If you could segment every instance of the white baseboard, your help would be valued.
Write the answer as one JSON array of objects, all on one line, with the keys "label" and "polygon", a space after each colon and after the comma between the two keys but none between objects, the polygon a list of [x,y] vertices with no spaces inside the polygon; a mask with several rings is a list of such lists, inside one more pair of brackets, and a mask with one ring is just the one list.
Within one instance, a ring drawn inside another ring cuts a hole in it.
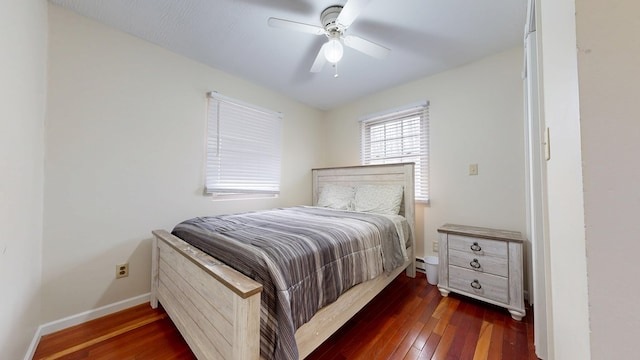
[{"label": "white baseboard", "polygon": [[25,360],[31,360],[34,354],[41,337],[58,331],[73,326],[111,314],[123,310],[148,302],[150,298],[150,293],[146,293],[138,296],[94,309],[47,323],[39,326],[36,332],[28,350],[25,356]]}]

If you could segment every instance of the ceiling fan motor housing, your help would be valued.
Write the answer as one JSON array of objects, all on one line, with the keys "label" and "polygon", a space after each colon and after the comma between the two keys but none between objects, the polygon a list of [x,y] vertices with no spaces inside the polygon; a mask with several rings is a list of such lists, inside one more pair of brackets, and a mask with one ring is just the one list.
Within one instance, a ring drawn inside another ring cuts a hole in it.
[{"label": "ceiling fan motor housing", "polygon": [[339,15],[343,8],[342,6],[336,5],[335,6],[331,6],[325,9],[321,14],[320,19],[323,26],[328,33],[337,32],[341,33],[345,29],[340,25],[336,21]]}]

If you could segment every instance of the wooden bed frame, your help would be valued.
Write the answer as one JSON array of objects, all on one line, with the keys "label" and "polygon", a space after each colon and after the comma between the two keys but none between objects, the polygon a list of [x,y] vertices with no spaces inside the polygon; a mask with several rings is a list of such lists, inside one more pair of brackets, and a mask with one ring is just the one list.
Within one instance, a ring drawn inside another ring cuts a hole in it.
[{"label": "wooden bed frame", "polygon": [[[198,359],[227,359],[242,360],[259,358],[260,330],[260,299],[262,285],[169,233],[164,230],[155,230],[152,253],[151,306],[155,309],[160,302]],[[333,303],[321,309],[311,320],[296,331],[296,341],[301,359],[307,356],[362,308],[403,271],[410,277],[415,277],[415,246],[413,239],[407,250],[409,260],[400,268],[354,287],[346,292]],[[404,186],[404,197],[400,213],[406,217],[414,234],[414,165],[410,163],[318,169],[313,169],[313,204],[317,203],[319,191],[327,183],[347,185],[368,184],[400,184]]]}]

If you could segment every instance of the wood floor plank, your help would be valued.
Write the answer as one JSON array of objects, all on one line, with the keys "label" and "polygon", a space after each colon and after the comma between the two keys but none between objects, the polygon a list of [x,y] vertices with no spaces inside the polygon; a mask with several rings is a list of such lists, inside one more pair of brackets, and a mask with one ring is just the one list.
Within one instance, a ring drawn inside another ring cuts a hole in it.
[{"label": "wood floor plank", "polygon": [[441,336],[437,334],[433,333],[429,337],[425,345],[422,349],[418,358],[421,359],[431,359],[435,352],[441,340]]},{"label": "wood floor plank", "polygon": [[420,354],[420,350],[416,350],[418,349],[412,347],[403,358],[403,360],[413,360],[418,359],[418,358]]},{"label": "wood floor plank", "polygon": [[489,348],[491,343],[491,339],[493,327],[493,324],[492,324],[483,320],[482,324],[477,344],[473,356],[473,360],[487,360],[489,352]]},{"label": "wood floor plank", "polygon": [[414,342],[414,343],[411,345],[419,350],[422,350],[428,341],[430,337],[434,334],[434,327],[438,324],[440,320],[432,317],[424,326],[419,333]]},{"label": "wood floor plank", "polygon": [[73,353],[90,347],[99,343],[105,342],[110,339],[123,334],[133,331],[133,330],[144,326],[166,317],[166,314],[159,314],[152,317],[147,317],[143,319],[133,321],[115,329],[112,331],[101,336],[96,337],[89,340],[70,347],[45,357],[39,358],[43,360],[56,360]]},{"label": "wood floor plank", "polygon": [[433,291],[427,294],[424,300],[425,306],[419,316],[417,320],[424,323],[428,322],[433,315],[435,311],[438,307],[443,298],[441,297],[439,292],[435,286],[431,286]]},{"label": "wood floor plank", "polygon": [[[454,313],[448,326],[454,326],[457,330],[450,346],[447,356],[451,358],[460,359],[467,337],[473,330],[471,326],[473,319],[472,315],[474,308],[467,305],[467,303],[461,302],[458,307],[456,312]],[[455,323],[454,320],[458,320]]]},{"label": "wood floor plank", "polygon": [[449,352],[454,339],[458,328],[454,325],[449,324],[445,329],[441,339],[437,347],[435,352],[431,358],[433,360],[445,360]]},{"label": "wood floor plank", "polygon": [[33,359],[38,359],[41,353],[53,354],[68,348],[68,339],[72,337],[77,344],[82,343],[102,335],[107,334],[123,324],[142,318],[156,315],[161,312],[153,310],[146,304],[142,304],[132,308],[112,314],[108,318],[97,319],[59,331],[55,333],[43,336],[35,354]]},{"label": "wood floor plank", "polygon": [[396,319],[396,328],[392,329],[382,336],[379,337],[378,344],[374,345],[375,352],[370,353],[370,359],[389,359],[411,330],[414,324],[411,314],[415,313],[419,310],[422,303],[421,299],[418,297],[414,297],[410,303],[411,305],[406,307],[404,311],[400,313]]},{"label": "wood floor plank", "polygon": [[[410,322],[407,321],[408,314],[413,313],[420,303],[420,298],[413,298],[406,301],[400,312],[391,316],[391,321],[386,324],[386,326],[379,331],[374,341],[370,343],[364,358],[371,359],[382,358],[386,359],[391,352],[393,351],[404,335],[410,326]],[[389,351],[388,347],[389,345],[394,346]],[[382,355],[386,352],[386,356]]]},{"label": "wood floor plank", "polygon": [[[516,329],[511,322],[505,322],[505,330],[502,343],[502,354],[503,358],[510,359],[515,357],[516,351],[515,345],[516,337]],[[510,331],[505,331],[508,329]]]},{"label": "wood floor plank", "polygon": [[[420,274],[414,279],[401,275],[366,307],[340,329],[307,358],[327,360],[448,359],[498,360],[505,359],[527,359],[536,360],[533,344],[533,318],[530,309],[522,322],[514,321],[506,310],[454,294],[443,299],[436,287],[427,283],[424,274]],[[43,337],[38,346],[34,359],[50,358],[55,355],[64,360],[134,359],[139,360],[196,360],[194,356],[162,308],[152,309],[147,303],[127,310]]]},{"label": "wood floor plank", "polygon": [[[394,350],[389,357],[389,359],[403,359],[405,355],[409,352],[416,338],[420,332],[420,330],[424,327],[423,323],[416,322],[412,324],[411,328],[409,330],[402,339],[400,343],[396,346]],[[378,357],[377,360],[385,360],[385,357]],[[394,346],[394,344],[388,346]],[[419,353],[419,349],[417,349]]]},{"label": "wood floor plank", "polygon": [[409,347],[413,347],[419,350],[423,348],[426,343],[439,319],[432,317],[442,300],[436,287],[432,286],[434,290],[426,296],[422,303],[423,307],[417,320],[412,317],[411,321],[415,321],[423,326],[417,329],[417,333],[412,332],[404,338],[402,343],[401,343],[396,351],[407,351]]},{"label": "wood floor plank", "polygon": [[435,327],[433,331],[438,335],[443,336],[446,328],[449,324],[451,318],[455,312],[457,308],[460,301],[451,297],[444,298],[447,300],[445,303],[446,304],[443,310],[434,316],[434,318],[438,318],[439,320]]},{"label": "wood floor plank", "polygon": [[492,323],[493,327],[489,349],[487,357],[488,360],[501,360],[503,357],[502,348],[504,333],[504,321],[501,319],[495,319]]},{"label": "wood floor plank", "polygon": [[459,360],[472,360],[476,349],[484,320],[485,307],[479,306],[475,306],[475,308],[469,315],[469,320],[467,323],[467,330],[464,343],[461,350]]}]

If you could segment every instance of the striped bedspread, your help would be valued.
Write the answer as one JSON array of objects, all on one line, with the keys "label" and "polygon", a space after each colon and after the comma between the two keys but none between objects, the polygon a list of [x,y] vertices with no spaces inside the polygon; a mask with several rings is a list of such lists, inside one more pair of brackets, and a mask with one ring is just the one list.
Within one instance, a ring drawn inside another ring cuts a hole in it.
[{"label": "striped bedspread", "polygon": [[301,206],[297,207],[230,215],[193,218],[177,225],[172,233],[264,285],[261,300],[261,357],[268,359],[299,359],[295,338],[295,330],[305,323],[322,307],[334,301],[344,292],[355,285],[392,270],[406,262],[405,242],[396,230],[397,225],[387,217],[379,215]]}]

